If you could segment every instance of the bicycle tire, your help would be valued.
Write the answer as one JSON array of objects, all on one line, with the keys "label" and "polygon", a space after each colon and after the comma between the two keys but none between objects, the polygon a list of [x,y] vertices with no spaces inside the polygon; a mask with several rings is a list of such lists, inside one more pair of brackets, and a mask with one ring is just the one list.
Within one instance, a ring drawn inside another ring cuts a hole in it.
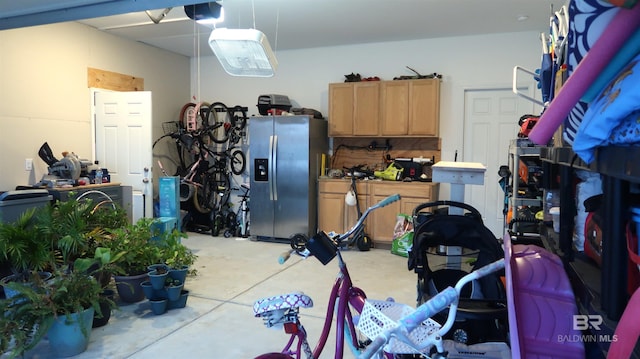
[{"label": "bicycle tire", "polygon": [[[184,105],[183,106],[180,111],[179,120],[180,128],[187,132],[193,132],[202,127],[202,119],[199,113],[200,104],[193,103],[189,102]],[[190,119],[192,115],[195,122],[191,123]]]},{"label": "bicycle tire", "polygon": [[208,185],[202,183],[202,186],[193,186],[194,189],[192,197],[194,207],[199,213],[206,214],[210,213],[212,209],[210,205],[211,199],[212,194]]},{"label": "bicycle tire", "polygon": [[235,175],[241,175],[245,172],[246,166],[246,156],[243,151],[239,149],[236,149],[231,152],[230,159],[230,166],[231,172]]},{"label": "bicycle tire", "polygon": [[200,186],[195,186],[194,192],[192,197],[194,207],[199,213],[206,214],[210,213],[215,207],[216,193],[214,184],[211,180],[209,172],[201,172],[203,173],[198,173],[194,179],[194,181],[200,184]]},{"label": "bicycle tire", "polygon": [[[232,114],[231,118],[231,122],[233,126],[234,129],[239,130],[243,130],[246,126],[248,116],[247,115],[247,110],[249,109],[238,105],[231,109]],[[237,114],[239,111],[239,115]]]},{"label": "bicycle tire", "polygon": [[208,132],[208,136],[213,142],[221,144],[228,141],[229,131],[232,125],[231,120],[232,115],[228,107],[223,102],[213,102],[209,107],[206,126],[210,129]]},{"label": "bicycle tire", "polygon": [[231,191],[230,181],[229,177],[226,172],[220,171],[214,171],[209,173],[208,177],[213,194],[212,202],[213,204],[212,209],[215,209],[217,211],[221,211],[224,205],[228,203]]}]

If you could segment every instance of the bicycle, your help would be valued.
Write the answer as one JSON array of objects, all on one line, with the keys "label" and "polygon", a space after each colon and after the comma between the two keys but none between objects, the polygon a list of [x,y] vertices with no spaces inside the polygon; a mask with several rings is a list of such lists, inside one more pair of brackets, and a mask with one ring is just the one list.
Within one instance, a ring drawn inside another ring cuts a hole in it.
[{"label": "bicycle", "polygon": [[[224,104],[217,102],[210,106],[190,103],[182,107],[180,122],[176,123],[176,129],[165,134],[154,142],[153,149],[162,138],[170,137],[175,141],[178,152],[179,164],[176,173],[181,179],[181,207],[189,212],[184,222],[186,225],[193,220],[200,223],[205,222],[215,237],[224,226],[224,217],[228,211],[228,203],[231,190],[231,174],[240,175],[246,171],[246,156],[240,148],[232,147],[242,138],[246,120],[246,108],[235,106],[231,112]],[[218,112],[224,113],[223,121],[218,120]],[[164,174],[168,175],[164,169],[160,166]],[[228,143],[219,143],[223,140]],[[229,142],[233,139],[234,143]]]},{"label": "bicycle", "polygon": [[227,218],[228,226],[224,233],[224,237],[228,238],[234,235],[237,237],[247,238],[250,232],[249,225],[250,225],[249,218],[249,195],[250,187],[245,184],[241,184],[243,192],[240,196],[240,204],[237,212],[230,212]]},{"label": "bicycle", "polygon": [[342,241],[346,240],[363,226],[364,221],[373,210],[383,207],[400,199],[398,194],[388,197],[367,209],[350,230],[343,234],[337,235],[332,238],[322,230],[308,240],[302,240],[300,235],[292,236],[291,249],[281,254],[278,260],[282,265],[294,252],[303,256],[313,255],[324,265],[328,264],[334,258],[338,258],[339,271],[330,293],[327,313],[322,332],[316,347],[312,351],[307,339],[307,333],[299,319],[299,309],[312,306],[312,299],[304,294],[294,293],[275,296],[261,299],[254,303],[254,316],[262,318],[266,327],[283,326],[286,333],[290,335],[289,341],[280,352],[267,353],[259,356],[255,359],[299,359],[303,357],[310,358],[320,358],[330,334],[334,316],[334,308],[336,308],[336,337],[335,358],[343,359],[345,342],[355,354],[359,353],[367,344],[357,330],[354,320],[364,307],[366,295],[362,289],[354,286],[340,251]]},{"label": "bicycle", "polygon": [[[459,280],[454,287],[450,286],[431,298],[409,314],[395,319],[389,317],[381,310],[367,302],[364,308],[358,324],[359,329],[369,337],[372,341],[358,358],[360,359],[379,358],[387,353],[390,348],[402,348],[405,352],[407,347],[424,358],[446,358],[447,354],[443,337],[453,326],[462,289],[468,283],[505,268],[505,262],[502,258],[466,275]],[[449,306],[449,313],[446,322],[441,326],[430,318],[446,309]],[[504,355],[508,350],[506,343],[495,343],[500,345],[495,350],[501,351]],[[466,354],[473,353],[479,356],[485,355],[472,349],[466,349]]]}]

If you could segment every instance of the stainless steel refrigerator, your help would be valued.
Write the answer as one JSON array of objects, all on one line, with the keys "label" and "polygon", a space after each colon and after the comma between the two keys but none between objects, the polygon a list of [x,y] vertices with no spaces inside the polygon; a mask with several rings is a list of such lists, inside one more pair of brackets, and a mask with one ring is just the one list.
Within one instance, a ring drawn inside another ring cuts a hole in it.
[{"label": "stainless steel refrigerator", "polygon": [[251,168],[250,221],[250,235],[258,240],[271,240],[280,241],[287,240],[292,234],[303,233],[310,236],[315,234],[317,225],[317,184],[321,169],[322,154],[328,151],[327,121],[323,119],[318,119],[308,116],[267,116],[263,117],[251,117],[248,122],[249,126],[249,155]]}]

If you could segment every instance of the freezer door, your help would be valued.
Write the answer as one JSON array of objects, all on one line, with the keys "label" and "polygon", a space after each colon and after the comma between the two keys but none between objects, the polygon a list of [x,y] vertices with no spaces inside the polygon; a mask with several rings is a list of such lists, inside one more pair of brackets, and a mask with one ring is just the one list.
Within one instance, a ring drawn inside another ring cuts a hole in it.
[{"label": "freezer door", "polygon": [[252,117],[249,121],[249,153],[251,164],[251,174],[250,179],[251,195],[251,235],[256,236],[273,237],[273,231],[274,221],[272,179],[273,165],[272,156],[274,135],[273,137],[273,117]]},{"label": "freezer door", "polygon": [[296,233],[309,233],[310,211],[310,195],[315,197],[315,193],[310,193],[309,182],[317,180],[310,177],[309,168],[310,164],[309,149],[309,128],[310,118],[306,116],[276,116],[274,123],[274,133],[277,145],[275,152],[276,161],[275,166],[274,181],[275,195],[277,199],[274,204],[274,236],[278,238],[287,238]]}]

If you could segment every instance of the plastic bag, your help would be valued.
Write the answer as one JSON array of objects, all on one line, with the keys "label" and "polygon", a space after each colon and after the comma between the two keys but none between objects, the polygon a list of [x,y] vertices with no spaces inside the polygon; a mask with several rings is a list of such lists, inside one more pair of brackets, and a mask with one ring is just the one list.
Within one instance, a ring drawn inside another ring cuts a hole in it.
[{"label": "plastic bag", "polygon": [[408,257],[408,252],[411,247],[413,243],[413,226],[411,216],[404,214],[399,214],[397,217],[396,225],[395,223],[391,249],[391,253],[399,256]]}]

